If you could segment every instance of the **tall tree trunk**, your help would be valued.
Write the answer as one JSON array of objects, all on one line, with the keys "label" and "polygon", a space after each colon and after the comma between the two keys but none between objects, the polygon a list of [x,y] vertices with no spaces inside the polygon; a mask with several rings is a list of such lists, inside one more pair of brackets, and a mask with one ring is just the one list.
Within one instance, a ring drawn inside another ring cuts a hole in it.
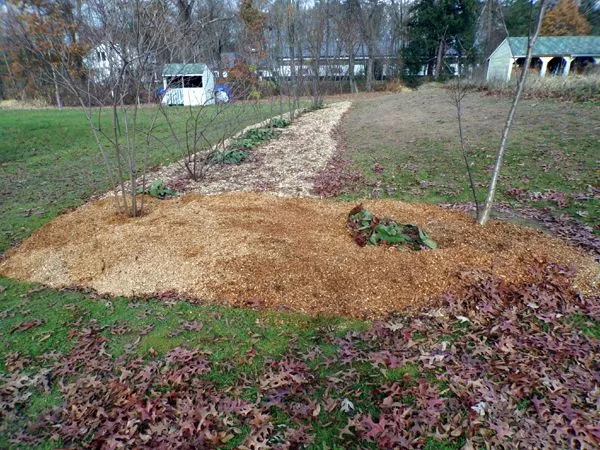
[{"label": "tall tree trunk", "polygon": [[373,54],[370,47],[368,47],[368,54],[366,83],[366,87],[367,91],[371,92],[373,89],[373,72],[374,68],[373,59]]},{"label": "tall tree trunk", "polygon": [[[528,71],[524,69],[521,74],[513,101],[502,133],[500,145],[498,150],[485,204],[481,215],[478,219],[480,225],[485,225],[489,219],[494,200],[499,175],[507,145],[509,134],[516,112],[521,95],[524,88]],[[539,5],[540,8],[534,33],[529,39],[526,57],[524,65],[525,68],[529,67],[532,57],[533,48],[540,31],[547,0],[540,0]]]},{"label": "tall tree trunk", "polygon": [[295,104],[298,97],[298,92],[296,71],[295,60],[295,50],[293,45],[290,45],[289,49],[290,55],[290,70],[291,92],[290,92],[292,99],[292,104],[290,112],[290,119],[293,123],[294,118]]},{"label": "tall tree trunk", "polygon": [[352,93],[358,93],[358,89],[356,83],[354,72],[355,68],[354,46],[352,45],[349,49],[349,58],[348,73],[350,84],[350,88]]},{"label": "tall tree trunk", "polygon": [[436,63],[435,67],[434,76],[436,80],[440,78],[442,67],[443,59],[445,51],[445,40],[441,38],[438,45],[438,49],[436,59]]},{"label": "tall tree trunk", "polygon": [[60,93],[59,86],[56,74],[56,71],[53,67],[52,71],[54,87],[55,91],[55,95],[57,106],[59,110],[62,110],[63,104],[62,106],[62,101]]}]

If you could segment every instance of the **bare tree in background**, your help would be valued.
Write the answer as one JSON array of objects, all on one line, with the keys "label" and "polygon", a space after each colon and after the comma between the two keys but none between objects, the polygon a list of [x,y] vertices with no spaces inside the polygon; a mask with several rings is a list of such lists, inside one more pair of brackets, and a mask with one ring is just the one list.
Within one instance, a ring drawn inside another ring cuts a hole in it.
[{"label": "bare tree in background", "polygon": [[349,0],[355,2],[359,5],[354,7],[359,13],[359,22],[362,39],[367,49],[366,86],[367,91],[372,91],[374,88],[373,84],[374,80],[374,67],[375,59],[379,52],[379,42],[382,31],[382,24],[384,20],[384,3],[380,0]]},{"label": "bare tree in background", "polygon": [[[298,69],[296,62],[296,50],[298,43],[300,40],[298,36],[298,18],[300,7],[300,2],[297,0],[284,0],[285,4],[285,37],[287,42],[287,46],[289,63],[289,76],[291,84],[291,89],[289,93],[289,97],[292,111],[299,106],[299,88],[298,84],[299,74],[302,68]],[[292,114],[292,121],[293,119],[293,112]]]},{"label": "bare tree in background", "polygon": [[391,0],[387,8],[389,18],[390,38],[390,55],[396,55],[393,62],[396,67],[396,75],[400,75],[402,68],[402,62],[400,57],[401,53],[407,42],[407,26],[408,0]]},{"label": "bare tree in background", "polygon": [[270,44],[267,49],[268,59],[268,66],[272,77],[275,81],[278,93],[279,105],[279,115],[282,116],[284,109],[284,85],[289,94],[291,87],[289,81],[291,78],[287,72],[284,62],[285,58],[286,44],[285,40],[287,13],[286,3],[281,0],[277,0],[269,10],[267,31],[268,29],[268,36],[267,40]]},{"label": "bare tree in background", "polygon": [[[139,108],[142,100],[153,87],[156,73],[157,56],[166,51],[165,46],[180,45],[171,35],[172,25],[168,19],[168,12],[161,3],[149,3],[138,0],[111,2],[93,0],[86,3],[86,23],[79,24],[79,29],[85,29],[90,51],[79,55],[82,59],[87,58],[95,70],[73,70],[72,52],[64,52],[64,42],[68,42],[68,37],[59,37],[49,41],[47,34],[38,32],[45,27],[30,27],[32,23],[51,27],[53,15],[25,8],[14,12],[22,16],[19,21],[19,36],[28,52],[43,65],[53,67],[57,83],[74,97],[82,108],[104,162],[110,185],[114,187],[114,200],[117,211],[135,217],[140,213],[143,207],[143,199],[138,203],[139,180],[145,177],[147,158],[147,147],[144,142],[145,132],[140,129]],[[109,61],[108,67],[96,67],[93,62]]]},{"label": "bare tree in background", "polygon": [[305,14],[306,30],[306,40],[311,62],[311,73],[312,107],[318,107],[322,104],[323,98],[320,81],[324,73],[322,73],[322,64],[321,57],[324,50],[327,50],[329,44],[326,39],[326,31],[328,19],[328,12],[326,6],[323,2],[318,2]]},{"label": "bare tree in background", "polygon": [[337,34],[342,43],[343,48],[348,58],[347,73],[351,92],[357,93],[358,89],[355,78],[355,55],[360,43],[360,31],[359,16],[360,12],[357,2],[350,0],[345,3],[339,2],[335,8],[334,18],[333,18]]},{"label": "bare tree in background", "polygon": [[482,75],[486,73],[488,59],[491,54],[508,35],[502,11],[502,6],[499,0],[486,0],[479,14],[477,22],[475,44],[479,51],[478,59]]},{"label": "bare tree in background", "polygon": [[[27,96],[42,98],[51,92],[58,108],[62,109],[64,93],[58,81],[60,70],[67,70],[73,74],[83,74],[83,57],[88,48],[88,41],[82,37],[80,2],[60,1],[9,0],[4,6],[4,11],[0,10],[0,26],[3,36],[2,42],[4,62],[14,88],[13,95],[19,96],[23,99]],[[37,53],[29,51],[33,43],[36,47]]]}]

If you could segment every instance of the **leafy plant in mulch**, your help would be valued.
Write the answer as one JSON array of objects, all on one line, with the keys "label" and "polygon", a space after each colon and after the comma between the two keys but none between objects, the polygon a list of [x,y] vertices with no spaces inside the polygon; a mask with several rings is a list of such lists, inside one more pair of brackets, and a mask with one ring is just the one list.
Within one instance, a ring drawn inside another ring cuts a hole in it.
[{"label": "leafy plant in mulch", "polygon": [[173,196],[177,194],[177,192],[169,188],[160,180],[155,180],[150,186],[150,187],[142,192],[151,196],[155,198],[162,199]]},{"label": "leafy plant in mulch", "polygon": [[222,151],[218,151],[213,154],[210,161],[213,164],[220,164],[237,165],[242,163],[249,156],[249,152],[245,150],[231,149]]},{"label": "leafy plant in mulch", "polygon": [[236,149],[247,149],[252,148],[259,144],[263,142],[271,139],[275,136],[275,132],[271,129],[265,128],[255,128],[247,131],[238,139],[234,140],[231,145],[231,148]]},{"label": "leafy plant in mulch", "polygon": [[276,128],[284,128],[290,125],[291,122],[289,120],[281,118],[276,118],[278,117],[271,119],[271,125]]},{"label": "leafy plant in mulch", "polygon": [[[247,131],[238,139],[233,140],[229,148],[222,151],[217,151],[213,153],[210,159],[210,164],[220,164],[237,165],[242,163],[248,158],[250,150],[259,144],[274,138],[279,131],[269,128],[255,128]],[[282,128],[289,125],[289,121],[275,117],[271,122],[274,128]]]},{"label": "leafy plant in mulch", "polygon": [[380,219],[370,211],[363,208],[363,204],[359,204],[351,210],[348,216],[347,225],[355,241],[359,246],[372,245],[403,245],[407,246],[413,250],[430,249],[437,249],[437,243],[430,238],[426,233],[417,226],[412,224],[399,224],[391,218],[384,218]]}]

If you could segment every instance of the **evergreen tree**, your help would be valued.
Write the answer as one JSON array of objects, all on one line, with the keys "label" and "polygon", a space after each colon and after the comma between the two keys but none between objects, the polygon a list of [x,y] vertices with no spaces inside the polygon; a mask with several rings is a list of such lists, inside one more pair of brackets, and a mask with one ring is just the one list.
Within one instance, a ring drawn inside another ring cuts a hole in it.
[{"label": "evergreen tree", "polygon": [[509,36],[528,36],[530,33],[530,27],[538,13],[539,9],[538,5],[530,0],[506,0],[504,3],[504,17],[507,30]]},{"label": "evergreen tree", "polygon": [[440,77],[443,67],[443,58],[448,48],[452,47],[462,56],[471,56],[475,37],[477,14],[477,5],[476,0],[418,0],[414,5],[411,11],[412,14],[408,24],[410,42],[404,53],[405,64],[410,74],[417,74],[423,66],[427,66],[427,74]]}]

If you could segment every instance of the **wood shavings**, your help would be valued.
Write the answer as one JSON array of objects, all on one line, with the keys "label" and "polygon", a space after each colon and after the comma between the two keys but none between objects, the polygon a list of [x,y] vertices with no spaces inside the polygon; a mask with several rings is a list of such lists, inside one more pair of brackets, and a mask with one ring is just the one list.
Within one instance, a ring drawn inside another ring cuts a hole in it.
[{"label": "wood shavings", "polygon": [[431,205],[411,204],[388,200],[364,201],[365,206],[377,214],[422,227],[439,245],[439,250],[413,252],[374,247],[358,248],[346,230],[346,216],[354,204],[339,201],[281,197],[264,193],[231,193],[206,196],[193,194],[162,201],[146,197],[147,213],[138,219],[115,217],[111,199],[99,200],[59,217],[39,230],[17,248],[9,250],[0,267],[0,275],[40,282],[56,288],[77,286],[95,289],[102,294],[140,296],[172,291],[191,298],[240,306],[251,305],[288,309],[313,314],[380,317],[394,311],[431,304],[436,296],[448,290],[459,290],[473,280],[464,274],[486,270],[517,284],[528,281],[528,268],[534,260],[542,260],[577,266],[575,283],[580,289],[590,291],[598,288],[600,266],[592,259],[560,241],[535,230],[495,220],[484,227],[477,226],[468,215]]}]

